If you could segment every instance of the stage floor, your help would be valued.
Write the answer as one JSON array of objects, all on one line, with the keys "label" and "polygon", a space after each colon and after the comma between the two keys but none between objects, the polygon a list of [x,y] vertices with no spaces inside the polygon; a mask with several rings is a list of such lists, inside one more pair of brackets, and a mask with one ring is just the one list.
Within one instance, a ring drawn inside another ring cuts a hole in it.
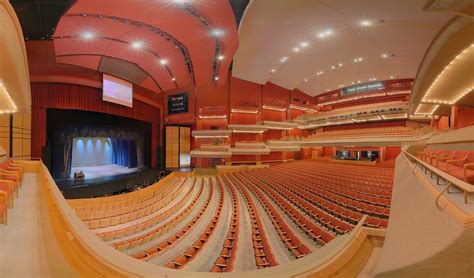
[{"label": "stage floor", "polygon": [[74,180],[74,172],[83,171],[85,174],[85,179],[87,180],[96,179],[104,177],[107,177],[128,174],[133,173],[139,171],[139,168],[129,168],[113,164],[113,165],[92,166],[88,167],[71,167],[71,174],[70,178]]}]

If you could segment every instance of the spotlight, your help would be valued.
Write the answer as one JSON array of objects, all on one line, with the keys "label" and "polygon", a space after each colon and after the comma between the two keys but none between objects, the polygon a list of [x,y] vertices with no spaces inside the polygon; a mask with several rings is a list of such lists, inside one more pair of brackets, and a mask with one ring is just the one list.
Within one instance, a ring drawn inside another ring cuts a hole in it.
[{"label": "spotlight", "polygon": [[224,60],[224,56],[223,55],[219,55],[218,58],[218,60],[222,60],[220,61]]},{"label": "spotlight", "polygon": [[271,69],[271,73],[275,73],[276,71],[276,69]]},{"label": "spotlight", "polygon": [[172,79],[173,82],[177,80],[176,79],[174,76]]},{"label": "spotlight", "polygon": [[214,79],[216,81],[220,80],[219,79],[219,76],[215,76]]},{"label": "spotlight", "polygon": [[87,31],[82,34],[82,38],[88,40],[93,39],[95,37],[94,33],[90,32],[91,31]]},{"label": "spotlight", "polygon": [[299,52],[300,50],[300,48],[296,47],[294,48],[293,49],[294,52]]},{"label": "spotlight", "polygon": [[211,31],[211,35],[215,37],[222,37],[224,35],[224,31],[220,29],[214,29]]},{"label": "spotlight", "polygon": [[304,48],[309,46],[309,43],[305,41],[303,42],[302,43],[301,41],[300,46]]},{"label": "spotlight", "polygon": [[360,21],[360,26],[366,27],[371,26],[372,26],[372,21],[368,20],[364,20]]},{"label": "spotlight", "polygon": [[131,46],[136,49],[141,49],[143,46],[143,42],[139,41],[134,41],[136,42],[133,42]]},{"label": "spotlight", "polygon": [[164,59],[160,59],[160,64],[163,65],[167,65],[168,64],[168,60]]}]

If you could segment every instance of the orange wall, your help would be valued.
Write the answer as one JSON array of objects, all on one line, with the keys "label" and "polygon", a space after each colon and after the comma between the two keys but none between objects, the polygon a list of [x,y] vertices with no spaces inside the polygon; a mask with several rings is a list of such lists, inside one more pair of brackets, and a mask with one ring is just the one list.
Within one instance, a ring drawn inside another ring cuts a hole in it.
[{"label": "orange wall", "polygon": [[474,109],[472,108],[459,108],[457,116],[457,123],[456,128],[460,128],[472,125],[474,125]]},{"label": "orange wall", "polygon": [[399,155],[401,151],[401,147],[393,146],[387,146],[385,152],[385,160],[390,160],[394,159]]}]

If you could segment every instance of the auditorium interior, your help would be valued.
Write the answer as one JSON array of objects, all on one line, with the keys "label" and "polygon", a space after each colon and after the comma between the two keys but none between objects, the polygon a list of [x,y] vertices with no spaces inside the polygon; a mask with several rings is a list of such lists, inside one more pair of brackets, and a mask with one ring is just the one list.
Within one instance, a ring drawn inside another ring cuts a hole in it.
[{"label": "auditorium interior", "polygon": [[0,0],[0,277],[383,277],[474,277],[474,0]]}]

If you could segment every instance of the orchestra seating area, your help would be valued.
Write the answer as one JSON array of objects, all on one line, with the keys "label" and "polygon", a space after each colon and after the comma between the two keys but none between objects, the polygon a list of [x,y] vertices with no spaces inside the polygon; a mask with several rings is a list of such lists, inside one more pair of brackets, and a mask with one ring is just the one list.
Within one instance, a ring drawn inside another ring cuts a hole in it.
[{"label": "orchestra seating area", "polygon": [[278,265],[304,257],[330,242],[338,236],[348,233],[367,214],[364,226],[385,229],[388,225],[393,177],[393,168],[343,165],[326,162],[308,160],[281,164],[267,168],[228,173],[215,176],[189,177],[172,176],[161,182],[139,191],[116,196],[84,200],[69,200],[77,214],[97,236],[116,249],[137,259],[169,268],[209,272],[249,271]]},{"label": "orchestra seating area", "polygon": [[8,221],[8,210],[14,208],[14,198],[18,197],[19,188],[21,184],[23,177],[23,166],[11,160],[8,160],[0,164],[0,215],[1,223],[6,225]]}]

